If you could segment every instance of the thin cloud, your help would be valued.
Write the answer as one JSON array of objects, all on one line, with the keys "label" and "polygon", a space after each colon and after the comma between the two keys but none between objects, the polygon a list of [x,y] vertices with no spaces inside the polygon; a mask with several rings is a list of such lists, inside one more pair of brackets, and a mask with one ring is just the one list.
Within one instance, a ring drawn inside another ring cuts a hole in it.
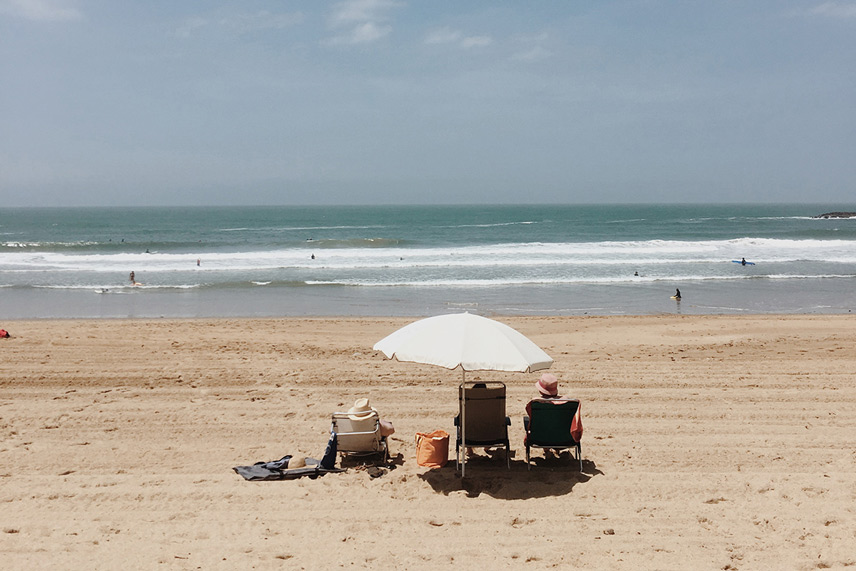
[{"label": "thin cloud", "polygon": [[0,13],[4,13],[34,21],[68,21],[83,20],[83,14],[76,8],[68,5],[63,0],[0,0]]},{"label": "thin cloud", "polygon": [[462,32],[445,27],[429,32],[423,43],[430,44],[447,44],[459,42],[463,36]]},{"label": "thin cloud", "polygon": [[221,19],[221,25],[235,30],[241,33],[246,33],[260,30],[281,29],[288,28],[300,23],[304,20],[302,13],[272,13],[264,10],[251,14],[239,14]]},{"label": "thin cloud", "polygon": [[811,10],[811,14],[826,16],[836,18],[856,18],[856,3],[826,2],[817,6]]},{"label": "thin cloud", "polygon": [[510,57],[514,61],[526,62],[528,63],[542,61],[547,59],[553,56],[554,53],[540,46],[536,46],[528,50],[519,52]]},{"label": "thin cloud", "polygon": [[425,44],[438,45],[455,45],[465,49],[488,46],[493,43],[493,39],[488,36],[466,36],[462,31],[449,28],[450,27],[444,27],[429,32],[424,41]]},{"label": "thin cloud", "polygon": [[389,34],[391,30],[391,26],[380,26],[374,22],[366,22],[356,26],[352,31],[350,35],[350,43],[371,43]]},{"label": "thin cloud", "polygon": [[197,16],[195,16],[185,20],[175,33],[180,38],[188,38],[193,35],[195,31],[202,29],[210,25],[209,19]]},{"label": "thin cloud", "polygon": [[195,16],[186,19],[176,30],[176,36],[183,38],[188,38],[198,31],[211,27],[239,34],[247,34],[267,30],[276,30],[288,28],[300,23],[305,19],[301,12],[291,13],[274,13],[264,10],[254,13],[242,13],[223,15],[216,15],[211,17]]},{"label": "thin cloud", "polygon": [[384,12],[403,5],[401,3],[390,0],[346,0],[335,5],[331,18],[332,25],[347,25],[353,23],[359,23],[369,21],[377,21],[389,19]]},{"label": "thin cloud", "polygon": [[468,49],[478,47],[484,47],[490,45],[493,41],[491,37],[487,36],[472,36],[461,39],[461,46]]},{"label": "thin cloud", "polygon": [[520,36],[514,39],[521,46],[510,58],[511,61],[527,63],[532,63],[542,61],[553,57],[554,53],[542,45],[550,40],[548,33],[541,33],[534,36]]},{"label": "thin cloud", "polygon": [[392,26],[387,23],[391,18],[388,11],[404,5],[392,0],[348,0],[335,5],[329,19],[330,28],[336,31],[336,35],[329,39],[327,43],[336,44],[365,44],[374,42],[388,35],[392,30]]}]

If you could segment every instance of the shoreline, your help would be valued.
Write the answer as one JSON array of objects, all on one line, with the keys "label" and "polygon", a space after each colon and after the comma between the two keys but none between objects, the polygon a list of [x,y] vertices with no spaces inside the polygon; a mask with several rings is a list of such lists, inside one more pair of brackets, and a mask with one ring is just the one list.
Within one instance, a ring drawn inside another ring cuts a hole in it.
[{"label": "shoreline", "polygon": [[[44,318],[132,318],[191,317],[195,318],[320,317],[351,316],[355,317],[424,316],[468,310],[489,316],[661,315],[844,314],[856,311],[856,291],[851,277],[810,279],[749,279],[706,282],[646,282],[607,284],[533,285],[474,287],[371,287],[349,286],[260,287],[247,290],[210,289],[175,291],[147,290],[106,294],[88,290],[26,290],[4,287],[0,301],[0,316],[9,319]],[[684,298],[678,303],[669,298],[678,287]]]},{"label": "shoreline", "polygon": [[[532,470],[526,470],[521,418],[539,374],[473,372],[466,378],[506,382],[512,454],[510,471],[502,457],[477,452],[462,482],[452,464],[436,471],[416,465],[414,433],[442,428],[454,436],[455,392],[461,371],[385,360],[371,345],[414,318],[398,317],[201,318],[10,320],[0,323],[13,337],[0,340],[0,498],[3,506],[0,557],[11,568],[56,566],[66,569],[117,568],[328,568],[334,566],[428,568],[447,565],[564,566],[618,569],[844,567],[856,564],[849,548],[856,526],[852,491],[856,485],[856,389],[852,381],[856,363],[856,319],[846,315],[663,315],[655,316],[516,316],[496,318],[528,336],[552,357],[562,393],[582,400],[583,473],[568,458],[548,459],[535,452]],[[287,454],[321,457],[329,435],[330,415],[364,396],[397,428],[390,442],[394,467],[376,478],[352,463],[344,473],[290,481],[246,482],[231,467],[278,459]],[[478,544],[483,537],[493,537],[489,550]]]}]

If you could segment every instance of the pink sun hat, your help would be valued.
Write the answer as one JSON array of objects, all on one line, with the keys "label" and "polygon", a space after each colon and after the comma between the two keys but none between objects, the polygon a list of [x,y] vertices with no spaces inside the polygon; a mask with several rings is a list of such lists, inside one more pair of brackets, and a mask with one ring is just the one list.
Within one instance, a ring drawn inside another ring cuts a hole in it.
[{"label": "pink sun hat", "polygon": [[558,381],[556,377],[549,373],[544,373],[535,385],[540,393],[545,396],[558,396]]}]

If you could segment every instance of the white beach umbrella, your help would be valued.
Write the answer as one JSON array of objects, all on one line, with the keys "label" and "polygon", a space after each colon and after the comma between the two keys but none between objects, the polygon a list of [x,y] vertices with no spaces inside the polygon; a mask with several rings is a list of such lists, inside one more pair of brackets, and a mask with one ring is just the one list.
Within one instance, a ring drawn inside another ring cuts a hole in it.
[{"label": "white beach umbrella", "polygon": [[[374,349],[383,352],[386,357],[402,361],[436,365],[450,369],[462,368],[462,383],[467,371],[484,370],[518,372],[531,372],[548,368],[552,365],[553,361],[546,353],[525,336],[507,325],[491,319],[468,313],[458,313],[431,317],[414,322],[394,332],[374,345]],[[466,405],[462,409],[461,428],[465,431]],[[463,462],[462,478],[465,470],[466,455]],[[461,439],[466,442],[464,431]]]}]

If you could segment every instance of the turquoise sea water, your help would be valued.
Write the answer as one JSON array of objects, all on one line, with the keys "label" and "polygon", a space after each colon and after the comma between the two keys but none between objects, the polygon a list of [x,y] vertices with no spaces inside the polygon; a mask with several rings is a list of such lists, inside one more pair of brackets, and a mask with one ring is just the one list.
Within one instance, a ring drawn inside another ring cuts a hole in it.
[{"label": "turquoise sea water", "polygon": [[[794,313],[845,313],[856,307],[856,219],[820,220],[812,217],[831,210],[856,210],[854,205],[541,205],[537,206],[450,206],[175,208],[0,209],[0,318],[83,317],[358,315],[428,315],[464,309],[489,314]],[[679,304],[669,298],[678,287],[684,296]],[[743,258],[756,264],[745,266],[731,262]],[[128,277],[132,270],[139,285],[133,285]]]}]

